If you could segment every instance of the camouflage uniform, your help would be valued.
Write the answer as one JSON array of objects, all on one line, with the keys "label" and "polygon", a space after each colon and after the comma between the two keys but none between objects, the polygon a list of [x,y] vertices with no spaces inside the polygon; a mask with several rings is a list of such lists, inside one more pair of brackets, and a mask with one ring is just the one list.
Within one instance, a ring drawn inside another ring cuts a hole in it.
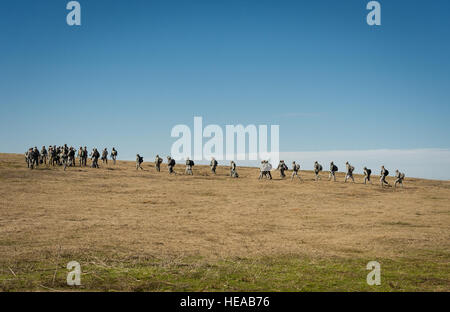
[{"label": "camouflage uniform", "polygon": [[381,174],[380,180],[381,186],[382,188],[385,184],[388,185],[390,184],[386,181],[386,177],[388,176],[388,171],[383,165],[381,168],[381,172],[380,176]]},{"label": "camouflage uniform", "polygon": [[291,177],[291,181],[295,178],[293,177],[298,177],[301,181],[302,179],[298,173],[300,169],[300,165],[298,163],[297,165],[295,161],[293,161],[292,164],[292,169],[293,171]]},{"label": "camouflage uniform", "polygon": [[192,167],[193,165],[193,161],[188,158],[186,160],[186,166],[185,173],[188,175],[193,175]]},{"label": "camouflage uniform", "polygon": [[111,153],[111,158],[113,161],[114,166],[116,163],[117,155],[118,155],[117,151],[113,146]]},{"label": "camouflage uniform", "polygon": [[218,165],[218,163],[216,159],[214,158],[212,158],[210,164],[211,172],[214,174],[216,174],[216,169]]},{"label": "camouflage uniform", "polygon": [[277,170],[281,171],[280,172],[280,178],[284,179],[286,176],[284,172],[287,170],[288,170],[288,168],[284,161],[285,160],[281,160],[278,165]]},{"label": "camouflage uniform", "polygon": [[363,168],[364,170],[364,183],[365,185],[368,181],[369,182],[372,184],[371,179],[370,181],[371,175],[371,169],[369,169],[365,167]]},{"label": "camouflage uniform", "polygon": [[174,167],[176,163],[174,159],[169,156],[167,157],[168,161],[168,168],[169,174],[175,173],[174,171]]},{"label": "camouflage uniform", "polygon": [[41,150],[41,157],[43,164],[47,164],[48,153],[44,145]]},{"label": "camouflage uniform", "polygon": [[160,173],[160,168],[161,164],[163,161],[164,160],[160,157],[158,156],[160,155],[156,155],[155,162],[155,167],[158,173],[159,171]]},{"label": "camouflage uniform", "polygon": [[143,157],[141,157],[138,153],[136,156],[136,170],[140,169],[143,170],[143,167],[142,169],[141,165],[143,162]]},{"label": "camouflage uniform", "polygon": [[403,189],[403,181],[405,177],[405,174],[400,172],[398,171],[400,170],[396,170],[396,174],[395,176],[396,178],[394,186],[395,187],[398,185],[396,184],[400,184],[402,187]]},{"label": "camouflage uniform", "polygon": [[356,182],[354,181],[353,172],[355,168],[347,162],[346,163],[346,169],[347,171],[346,176],[344,182],[347,182],[348,179],[352,179],[353,182]]},{"label": "camouflage uniform", "polygon": [[104,148],[103,152],[102,150],[102,154],[101,158],[104,165],[106,163],[107,165],[108,160],[107,162],[108,153],[107,148]]},{"label": "camouflage uniform", "polygon": [[236,163],[233,161],[231,161],[230,166],[230,176],[234,178],[238,178],[239,176],[236,170]]},{"label": "camouflage uniform", "polygon": [[315,180],[317,181],[321,179],[319,175],[323,168],[322,165],[321,165],[316,161],[314,165]]},{"label": "camouflage uniform", "polygon": [[331,162],[330,164],[330,168],[329,181],[333,178],[334,183],[336,180],[336,176],[335,174],[338,170],[337,166],[333,163],[335,162]]}]

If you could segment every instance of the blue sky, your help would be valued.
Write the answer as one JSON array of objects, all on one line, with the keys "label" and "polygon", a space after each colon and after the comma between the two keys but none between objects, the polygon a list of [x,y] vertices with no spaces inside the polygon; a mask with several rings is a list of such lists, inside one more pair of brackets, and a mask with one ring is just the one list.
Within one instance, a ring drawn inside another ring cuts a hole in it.
[{"label": "blue sky", "polygon": [[[178,124],[193,124],[193,116],[202,116],[204,124],[280,124],[280,148],[282,152],[354,150],[450,148],[449,132],[450,34],[450,1],[381,1],[382,25],[377,28],[366,24],[366,0],[318,1],[170,1],[80,0],[82,11],[82,26],[69,27],[66,23],[66,1],[1,0],[0,5],[0,152],[22,152],[30,146],[67,143],[76,146],[117,147],[122,158],[132,158],[138,151],[149,159],[157,153],[166,155],[175,139],[170,137],[171,128]],[[450,165],[444,175],[450,178]]]}]

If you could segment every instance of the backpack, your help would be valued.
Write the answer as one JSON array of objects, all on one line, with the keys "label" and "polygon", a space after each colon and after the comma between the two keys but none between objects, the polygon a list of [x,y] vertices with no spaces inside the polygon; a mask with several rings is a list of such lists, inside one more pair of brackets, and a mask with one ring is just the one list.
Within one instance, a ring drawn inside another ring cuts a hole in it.
[{"label": "backpack", "polygon": [[142,163],[143,161],[143,157],[140,156],[139,159],[139,163]]},{"label": "backpack", "polygon": [[386,168],[385,171],[384,176],[388,176],[389,174],[389,172]]},{"label": "backpack", "polygon": [[405,178],[405,174],[403,173],[401,173],[400,176],[401,179],[404,179]]},{"label": "backpack", "polygon": [[194,166],[194,161],[193,160],[189,160],[189,164],[190,166]]},{"label": "backpack", "polygon": [[367,171],[367,175],[371,175],[371,169],[370,169],[365,170]]},{"label": "backpack", "polygon": [[338,171],[338,167],[335,165],[333,165],[333,171],[336,172]]},{"label": "backpack", "polygon": [[322,165],[319,164],[319,168],[318,166],[319,171],[322,171],[323,169]]}]

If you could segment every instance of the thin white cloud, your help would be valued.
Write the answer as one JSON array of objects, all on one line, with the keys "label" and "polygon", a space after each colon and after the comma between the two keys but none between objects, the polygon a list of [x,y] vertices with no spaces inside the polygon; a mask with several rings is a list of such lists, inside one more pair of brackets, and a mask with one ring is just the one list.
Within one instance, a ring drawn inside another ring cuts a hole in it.
[{"label": "thin white cloud", "polygon": [[450,179],[450,149],[442,149],[435,148],[431,149],[389,149],[367,150],[349,150],[294,152],[281,152],[281,158],[287,161],[295,160],[300,162],[305,169],[312,169],[314,161],[318,161],[328,170],[330,161],[334,161],[338,166],[340,170],[345,170],[345,161],[349,161],[355,167],[357,172],[361,172],[364,165],[378,173],[382,164],[392,173],[397,169],[404,173],[410,177],[415,177],[433,179],[442,179],[446,180]]}]

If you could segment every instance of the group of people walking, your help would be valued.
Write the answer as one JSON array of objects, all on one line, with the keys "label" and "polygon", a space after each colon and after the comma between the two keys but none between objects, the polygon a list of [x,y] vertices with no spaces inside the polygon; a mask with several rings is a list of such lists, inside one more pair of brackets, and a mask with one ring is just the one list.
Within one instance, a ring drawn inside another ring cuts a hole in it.
[{"label": "group of people walking", "polygon": [[47,149],[44,145],[40,151],[37,147],[27,149],[25,153],[25,158],[28,168],[33,169],[40,165],[63,166],[65,171],[67,167],[76,167],[76,157],[78,157],[78,162],[80,167],[86,167],[88,158],[90,157],[92,161],[91,168],[99,168],[98,160],[101,158],[102,162],[107,164],[109,154],[115,165],[118,153],[114,146],[110,154],[106,148],[103,149],[102,154],[98,152],[97,148],[93,148],[92,152],[89,154],[86,147],[79,147],[78,151],[73,147],[68,147],[66,143],[63,146],[49,145]]},{"label": "group of people walking", "polygon": [[[76,156],[78,160],[79,167],[86,167],[89,156],[92,161],[91,168],[99,168],[99,158],[104,164],[108,164],[108,155],[115,166],[118,153],[114,146],[109,154],[106,147],[101,153],[94,147],[89,155],[86,145],[84,148],[80,147],[76,153],[74,147],[68,147],[65,143],[64,146],[49,146],[48,150],[44,145],[40,151],[36,147],[29,148],[25,155],[25,159],[28,167],[32,169],[41,165],[64,166],[65,171],[67,167],[76,166]],[[272,165],[266,160],[261,161],[259,179],[272,179]],[[355,183],[353,173],[356,168],[346,161],[346,174],[344,179],[344,183],[350,180]],[[389,174],[389,171],[381,165],[380,180],[381,187],[390,186],[386,179]],[[328,180],[336,182],[336,175],[338,168],[333,161],[330,163]],[[286,178],[286,173],[289,169],[284,160],[281,160],[276,168],[280,173],[282,179]],[[300,165],[293,161],[292,166],[291,182],[295,177],[302,181],[300,174]],[[314,164],[315,181],[321,180],[320,174],[323,170],[323,166],[317,160]],[[405,174],[396,169],[394,187],[400,184],[403,188],[403,182]],[[167,155],[167,165],[169,174],[175,174],[174,168],[177,162],[171,157]],[[187,158],[185,164],[186,165],[185,172],[186,175],[193,175],[194,161]],[[238,178],[237,167],[235,161],[230,161],[230,177],[234,178]],[[364,166],[364,184],[372,183],[371,178],[372,171]],[[161,165],[164,159],[157,155],[155,161],[155,167],[158,173],[161,171]],[[136,156],[136,170],[142,169],[143,157],[138,154]],[[216,159],[212,158],[210,164],[211,172],[215,175],[218,164]]]},{"label": "group of people walking", "polygon": [[[267,161],[263,161],[261,162],[259,179],[265,178],[272,179],[272,176],[270,172],[272,168],[271,164]],[[344,180],[344,184],[349,180],[355,182],[353,174],[355,167],[348,162],[346,162],[346,174]],[[329,175],[328,180],[336,182],[336,173],[338,172],[338,168],[335,163],[331,160],[329,171]],[[390,185],[386,180],[386,178],[389,174],[389,171],[383,166],[381,166],[380,179],[380,183],[382,187]],[[406,175],[398,170],[395,170],[395,178],[394,187],[397,187],[397,185],[401,185],[403,188],[403,181]],[[292,164],[292,170],[291,181],[296,177],[302,181],[303,181],[299,174],[300,169],[300,165],[294,161]],[[321,180],[320,174],[323,170],[323,166],[316,160],[314,164],[314,168],[315,180],[317,181]],[[287,166],[283,160],[281,160],[277,168],[280,172],[280,176],[283,180],[286,176],[285,171],[289,170]],[[365,167],[363,168],[364,178],[364,184],[372,183],[371,178],[372,170]]]}]

